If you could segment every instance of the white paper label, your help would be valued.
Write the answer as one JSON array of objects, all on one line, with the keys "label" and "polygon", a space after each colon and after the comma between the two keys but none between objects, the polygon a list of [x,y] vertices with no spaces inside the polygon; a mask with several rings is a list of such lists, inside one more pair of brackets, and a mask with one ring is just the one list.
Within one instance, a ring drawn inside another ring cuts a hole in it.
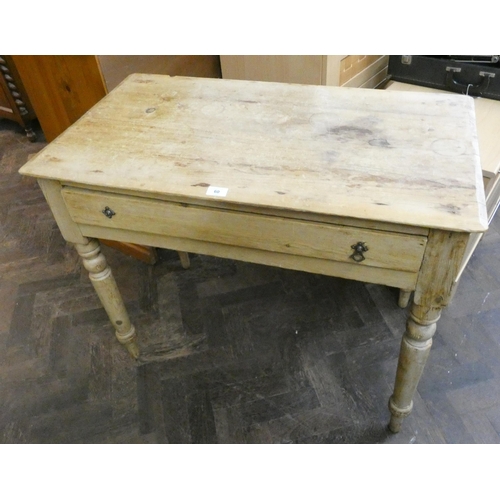
[{"label": "white paper label", "polygon": [[214,186],[210,186],[207,190],[206,195],[215,196],[219,196],[223,197],[227,196],[228,188],[218,187]]}]

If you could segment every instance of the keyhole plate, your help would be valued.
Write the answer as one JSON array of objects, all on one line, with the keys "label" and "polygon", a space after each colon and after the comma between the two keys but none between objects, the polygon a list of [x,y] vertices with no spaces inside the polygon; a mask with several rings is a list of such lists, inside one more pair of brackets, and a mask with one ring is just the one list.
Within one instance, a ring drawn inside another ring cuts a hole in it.
[{"label": "keyhole plate", "polygon": [[110,207],[106,206],[102,212],[105,216],[111,219],[116,214]]}]

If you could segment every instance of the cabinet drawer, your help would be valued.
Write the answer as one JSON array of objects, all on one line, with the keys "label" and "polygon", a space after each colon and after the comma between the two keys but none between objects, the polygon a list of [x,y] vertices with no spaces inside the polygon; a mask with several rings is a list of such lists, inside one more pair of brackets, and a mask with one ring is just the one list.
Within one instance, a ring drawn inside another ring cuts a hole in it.
[{"label": "cabinet drawer", "polygon": [[[420,267],[426,242],[426,236],[404,234],[286,218],[147,199],[131,196],[90,191],[65,187],[63,191],[63,197],[73,220],[80,224],[188,239],[322,259],[362,266],[417,272]],[[357,262],[351,257],[354,252],[352,246],[360,242],[364,243],[368,250],[363,253],[364,260]],[[108,217],[104,212],[108,207]]]}]

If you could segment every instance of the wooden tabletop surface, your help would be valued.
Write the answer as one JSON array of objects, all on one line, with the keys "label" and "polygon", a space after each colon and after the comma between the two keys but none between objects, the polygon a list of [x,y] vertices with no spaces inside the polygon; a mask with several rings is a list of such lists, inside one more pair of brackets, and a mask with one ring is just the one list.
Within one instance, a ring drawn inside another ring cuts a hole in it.
[{"label": "wooden tabletop surface", "polygon": [[224,202],[340,216],[457,231],[480,232],[486,229],[487,221],[472,97],[458,95],[403,92],[261,82],[133,74],[22,168],[22,174],[107,189],[129,190],[146,196],[155,194],[192,199],[218,198],[207,193],[209,186],[227,188]]},{"label": "wooden tabletop surface", "polygon": [[[479,149],[483,174],[492,177],[496,176],[500,170],[500,142],[498,139],[498,130],[500,122],[500,101],[481,97],[474,97],[473,99],[477,123]],[[388,90],[419,92],[449,93],[449,92],[421,86],[391,81],[385,89]]]}]

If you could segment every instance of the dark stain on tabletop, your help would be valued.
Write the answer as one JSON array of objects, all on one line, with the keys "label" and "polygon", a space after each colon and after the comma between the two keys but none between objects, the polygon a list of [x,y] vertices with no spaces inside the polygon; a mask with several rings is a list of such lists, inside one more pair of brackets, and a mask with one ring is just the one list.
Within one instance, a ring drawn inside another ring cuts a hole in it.
[{"label": "dark stain on tabletop", "polygon": [[366,128],[359,127],[353,126],[341,126],[337,127],[329,127],[326,132],[331,135],[337,135],[341,136],[344,135],[355,136],[360,137],[368,135],[372,135],[373,133],[372,131]]},{"label": "dark stain on tabletop", "polygon": [[207,183],[202,183],[204,182],[200,183],[199,183],[191,185],[193,187],[208,187],[211,185]]},{"label": "dark stain on tabletop", "polygon": [[369,145],[374,146],[386,148],[391,148],[391,146],[389,142],[385,139],[373,139],[369,141]]},{"label": "dark stain on tabletop", "polygon": [[456,206],[452,204],[445,204],[447,205],[440,204],[440,207],[449,213],[454,214],[459,214],[461,210],[461,207]]}]

